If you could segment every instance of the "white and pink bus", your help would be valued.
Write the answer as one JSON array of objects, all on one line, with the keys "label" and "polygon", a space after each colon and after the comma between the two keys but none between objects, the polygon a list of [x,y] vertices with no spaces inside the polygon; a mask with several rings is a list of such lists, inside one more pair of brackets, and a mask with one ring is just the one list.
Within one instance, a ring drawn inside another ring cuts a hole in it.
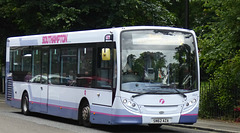
[{"label": "white and pink bus", "polygon": [[81,31],[35,35],[7,38],[6,55],[6,103],[13,107],[21,108],[23,114],[28,115],[32,112],[37,112],[77,120],[85,126],[89,126],[93,124],[117,125],[122,124],[147,124],[151,126],[159,126],[163,124],[178,123],[192,124],[197,121],[199,106],[199,93],[200,79],[198,51],[195,31],[177,28],[154,26],[135,26],[131,27],[126,27]]}]

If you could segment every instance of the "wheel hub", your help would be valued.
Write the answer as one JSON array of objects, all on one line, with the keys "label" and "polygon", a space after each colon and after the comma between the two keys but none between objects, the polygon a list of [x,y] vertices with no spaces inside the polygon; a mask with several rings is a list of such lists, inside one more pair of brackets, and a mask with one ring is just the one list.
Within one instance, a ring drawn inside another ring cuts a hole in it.
[{"label": "wheel hub", "polygon": [[83,108],[82,112],[82,116],[83,120],[88,120],[89,118],[90,110],[89,106],[87,106]]},{"label": "wheel hub", "polygon": [[26,96],[25,99],[23,103],[23,109],[25,112],[29,109],[27,109],[28,99]]}]

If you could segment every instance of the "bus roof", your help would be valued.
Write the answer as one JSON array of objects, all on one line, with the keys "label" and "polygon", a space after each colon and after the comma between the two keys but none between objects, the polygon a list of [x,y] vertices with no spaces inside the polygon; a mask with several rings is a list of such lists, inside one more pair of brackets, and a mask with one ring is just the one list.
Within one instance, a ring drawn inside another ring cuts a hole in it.
[{"label": "bus roof", "polygon": [[116,28],[100,29],[94,30],[76,31],[68,32],[54,33],[46,34],[32,35],[15,37],[11,37],[7,39],[8,45],[8,47],[30,46],[43,45],[48,45],[67,44],[87,43],[91,43],[104,42],[105,40],[105,35],[109,34],[113,34],[114,36],[113,41],[117,41],[116,40],[121,31],[128,30],[148,29],[155,29],[172,30],[176,30],[186,32],[190,32],[194,33],[193,31],[179,28],[168,27],[156,26],[131,26],[129,27],[120,27]]}]

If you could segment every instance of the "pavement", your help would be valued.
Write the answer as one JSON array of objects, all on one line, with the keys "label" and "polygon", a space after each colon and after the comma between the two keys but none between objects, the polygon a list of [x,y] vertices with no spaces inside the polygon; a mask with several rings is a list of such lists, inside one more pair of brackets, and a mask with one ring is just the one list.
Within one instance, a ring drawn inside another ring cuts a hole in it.
[{"label": "pavement", "polygon": [[[233,133],[240,133],[240,123],[229,122],[227,121],[218,120],[204,119],[198,119],[197,123],[193,124],[194,125],[178,124],[172,124],[172,126],[184,127],[185,128],[190,128],[204,130],[211,132],[216,132]],[[5,101],[4,96],[5,95],[0,93],[0,103],[3,103]]]},{"label": "pavement", "polygon": [[175,126],[189,128],[204,130],[211,132],[215,132],[230,133],[240,133],[240,123],[230,122],[225,121],[221,120],[202,119],[198,119],[196,123],[192,125],[180,124],[173,124],[173,126]]}]

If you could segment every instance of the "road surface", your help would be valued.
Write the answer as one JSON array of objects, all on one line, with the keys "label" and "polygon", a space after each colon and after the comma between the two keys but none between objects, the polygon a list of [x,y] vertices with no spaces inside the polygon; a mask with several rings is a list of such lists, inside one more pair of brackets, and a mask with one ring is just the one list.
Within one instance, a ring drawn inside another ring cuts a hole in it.
[{"label": "road surface", "polygon": [[95,133],[122,132],[126,133],[127,132],[162,132],[167,133],[165,132],[176,133],[206,133],[210,131],[208,131],[179,127],[164,125],[162,127],[157,129],[151,128],[147,126],[135,126],[131,125],[125,126],[117,126],[99,125],[95,125],[91,128],[87,128],[82,126],[77,125],[77,121],[46,115],[36,113],[32,113],[32,115],[30,116],[26,116],[22,114],[21,115],[20,109],[16,109],[8,106],[9,105],[6,105],[3,99],[0,99],[0,133],[55,133]]}]

